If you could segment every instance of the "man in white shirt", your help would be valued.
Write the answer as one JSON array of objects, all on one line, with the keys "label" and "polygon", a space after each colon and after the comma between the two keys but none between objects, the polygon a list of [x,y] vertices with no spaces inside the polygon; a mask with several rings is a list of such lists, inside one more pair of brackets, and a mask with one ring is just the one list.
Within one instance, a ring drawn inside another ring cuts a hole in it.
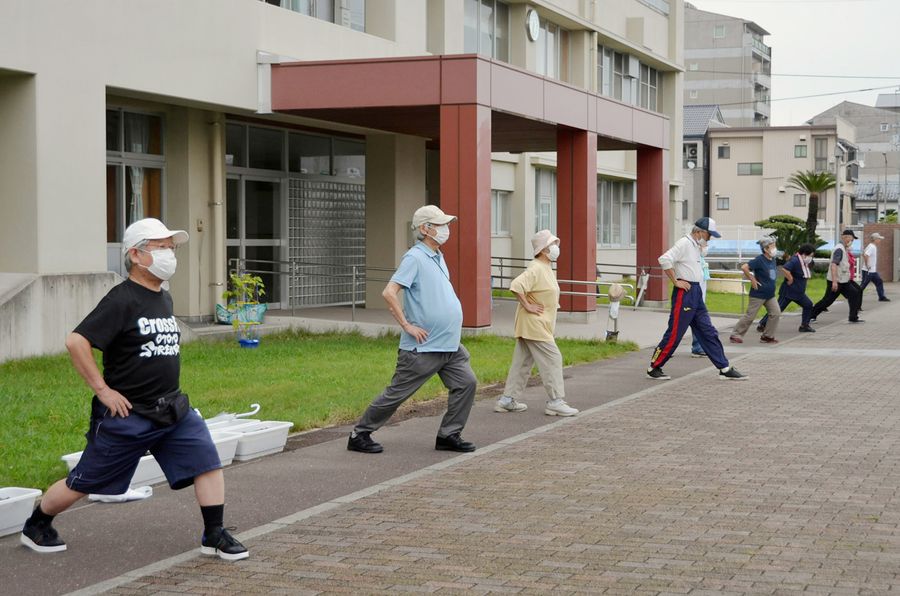
[{"label": "man in white shirt", "polygon": [[877,249],[884,237],[878,232],[870,234],[870,241],[864,251],[862,261],[862,279],[860,301],[862,300],[862,293],[870,282],[875,286],[879,301],[884,302],[891,301],[884,295],[883,281],[877,270]]},{"label": "man in white shirt", "polygon": [[703,351],[719,370],[719,378],[726,380],[738,380],[747,378],[729,364],[716,329],[712,324],[702,295],[701,284],[703,277],[701,262],[701,251],[711,237],[720,238],[714,219],[703,217],[695,222],[691,233],[681,238],[665,253],[658,260],[664,273],[673,284],[670,316],[667,329],[653,355],[646,373],[648,378],[655,380],[667,380],[671,378],[663,372],[662,367],[674,353],[687,329],[691,328],[693,334],[699,338]]}]

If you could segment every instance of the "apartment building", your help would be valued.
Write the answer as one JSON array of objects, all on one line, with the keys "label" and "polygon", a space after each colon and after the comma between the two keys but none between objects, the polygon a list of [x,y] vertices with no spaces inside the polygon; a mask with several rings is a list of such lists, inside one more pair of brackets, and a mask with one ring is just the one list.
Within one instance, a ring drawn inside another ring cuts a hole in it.
[{"label": "apartment building", "polygon": [[[428,0],[156,0],[59,2],[14,0],[0,4],[0,208],[0,325],[4,338],[0,359],[61,349],[62,336],[122,273],[121,238],[127,224],[150,215],[192,233],[171,284],[177,315],[191,322],[211,319],[232,265],[263,270],[272,308],[351,303],[381,309],[381,284],[364,278],[383,278],[411,243],[409,221],[415,208],[431,202],[460,217],[445,251],[469,328],[490,326],[491,257],[529,257],[529,238],[536,229],[550,227],[563,239],[559,278],[592,281],[598,259],[651,266],[679,223],[681,187],[677,150],[681,137],[683,2],[679,0]],[[564,310],[593,310],[591,299],[564,298]],[[662,298],[663,285],[655,283],[647,296]]]},{"label": "apartment building", "polygon": [[684,105],[719,105],[726,123],[734,127],[749,127],[768,126],[770,117],[771,73],[772,50],[763,40],[769,33],[753,21],[701,10],[686,2],[685,7],[685,68]]},{"label": "apartment building", "polygon": [[874,223],[889,210],[897,211],[900,198],[900,113],[893,107],[896,102],[895,94],[881,94],[876,104],[886,107],[874,107],[847,101],[843,102],[813,117],[807,123],[816,125],[832,122],[836,116],[849,123],[855,128],[858,147],[859,177],[857,184],[856,210],[860,224]]},{"label": "apartment building", "polygon": [[[805,220],[808,214],[808,194],[789,185],[788,178],[797,171],[828,171],[836,174],[839,186],[819,197],[819,224],[834,229],[836,211],[840,211],[837,227],[856,223],[856,181],[858,177],[857,149],[853,127],[839,118],[831,124],[781,127],[755,127],[710,129],[710,194],[709,213],[721,226],[744,226],[751,229],[755,222],[773,215],[792,215]],[[841,206],[836,210],[837,197]]]}]

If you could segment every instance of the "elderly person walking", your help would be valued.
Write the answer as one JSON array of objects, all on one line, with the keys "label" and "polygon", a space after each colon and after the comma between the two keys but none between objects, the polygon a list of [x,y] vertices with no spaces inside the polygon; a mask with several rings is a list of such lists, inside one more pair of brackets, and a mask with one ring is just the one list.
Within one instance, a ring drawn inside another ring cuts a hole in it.
[{"label": "elderly person walking", "polygon": [[[391,313],[402,329],[395,372],[390,385],[369,405],[349,437],[346,449],[366,453],[382,453],[383,447],[371,438],[371,434],[386,423],[401,404],[437,373],[449,391],[448,407],[436,437],[435,449],[470,453],[477,447],[460,437],[475,399],[477,380],[471,368],[469,353],[460,343],[462,320],[461,304],[451,284],[449,272],[440,249],[450,236],[449,223],[456,219],[434,205],[420,207],[414,214],[412,224],[419,241],[405,253],[398,268],[382,293]],[[398,295],[404,290],[402,306]]]},{"label": "elderly person walking", "polygon": [[862,283],[860,287],[860,306],[862,299],[862,293],[870,282],[875,286],[879,301],[884,302],[891,300],[885,296],[882,278],[877,270],[877,259],[878,247],[885,237],[879,233],[875,232],[869,235],[870,240],[863,253],[862,258]]},{"label": "elderly person walking", "polygon": [[767,317],[760,341],[764,343],[774,344],[779,342],[774,336],[782,313],[775,295],[777,268],[775,258],[777,250],[775,238],[765,237],[758,241],[762,253],[747,263],[742,264],[741,268],[745,278],[751,282],[748,306],[745,313],[735,326],[730,337],[731,343],[743,343],[743,338],[761,307],[765,306],[767,313]]},{"label": "elderly person walking", "polygon": [[[806,294],[807,280],[811,278],[811,267],[815,248],[812,244],[806,243],[799,247],[797,253],[792,256],[783,267],[785,279],[781,285],[778,305],[782,312],[788,307],[791,302],[798,304],[802,309],[801,324],[797,331],[810,333],[816,331],[809,325],[812,314],[813,303]],[[766,327],[768,314],[760,320],[756,330],[762,332]]]},{"label": "elderly person walking", "polygon": [[[247,559],[249,551],[224,528],[224,479],[217,450],[205,423],[190,406],[187,396],[180,391],[180,329],[173,313],[173,299],[161,285],[173,275],[177,264],[174,249],[189,240],[186,231],[170,230],[157,219],[148,218],[134,222],[124,231],[123,244],[128,279],[111,289],[95,308],[67,338],[66,345],[75,368],[94,393],[87,444],[78,464],[66,478],[52,485],[25,524],[20,539],[28,548],[43,553],[67,550],[52,524],[54,518],[87,494],[117,495],[126,492],[141,457],[150,450],[174,491],[193,485],[204,523],[200,552],[227,560]],[[93,358],[92,347],[104,353],[102,374]]]},{"label": "elderly person walking", "polygon": [[854,282],[856,269],[856,259],[852,254],[850,250],[853,240],[857,238],[854,232],[850,229],[845,229],[841,235],[841,243],[832,251],[831,262],[826,276],[827,282],[825,295],[813,306],[812,319],[813,321],[834,302],[838,295],[843,295],[847,300],[849,308],[849,323],[860,323],[865,322],[858,315],[860,304],[860,297],[859,286]]},{"label": "elderly person walking", "polygon": [[711,237],[720,238],[714,219],[705,217],[696,221],[690,234],[683,236],[658,259],[665,274],[673,284],[670,315],[667,329],[654,353],[646,373],[647,377],[654,380],[667,380],[672,377],[664,373],[662,367],[671,358],[688,328],[699,337],[703,351],[719,371],[719,378],[725,380],[739,380],[747,378],[730,365],[718,336],[718,332],[712,324],[702,295],[701,284],[703,273],[701,265],[701,250]]},{"label": "elderly person walking", "polygon": [[562,369],[563,359],[554,339],[554,334],[560,289],[551,265],[559,256],[559,239],[548,230],[540,230],[531,239],[534,258],[526,269],[512,281],[509,288],[518,300],[515,318],[515,330],[516,344],[503,395],[494,406],[494,412],[520,412],[527,409],[527,405],[518,401],[527,383],[532,367],[536,362],[548,399],[543,413],[552,416],[573,416],[580,411],[566,404]]}]

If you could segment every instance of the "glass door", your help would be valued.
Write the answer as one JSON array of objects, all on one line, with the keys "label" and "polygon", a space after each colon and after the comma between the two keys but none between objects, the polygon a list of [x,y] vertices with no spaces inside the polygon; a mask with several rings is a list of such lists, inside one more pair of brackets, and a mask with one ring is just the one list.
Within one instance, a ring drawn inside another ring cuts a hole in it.
[{"label": "glass door", "polygon": [[281,276],[273,272],[286,269],[274,262],[283,260],[284,230],[282,183],[280,179],[245,176],[229,176],[226,181],[226,259],[240,258],[246,260],[245,269],[257,271],[265,284],[267,300],[272,308],[280,308],[285,285]]}]

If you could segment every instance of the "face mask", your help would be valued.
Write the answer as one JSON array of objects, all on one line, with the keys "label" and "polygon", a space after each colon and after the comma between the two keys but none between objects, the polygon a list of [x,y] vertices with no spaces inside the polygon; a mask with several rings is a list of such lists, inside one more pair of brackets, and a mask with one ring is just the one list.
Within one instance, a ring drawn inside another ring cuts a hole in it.
[{"label": "face mask", "polygon": [[450,233],[449,226],[445,225],[438,226],[434,226],[435,234],[432,238],[437,244],[442,245],[449,239]]},{"label": "face mask", "polygon": [[707,246],[708,242],[705,238],[701,237],[698,241],[699,246],[702,248]]},{"label": "face mask", "polygon": [[774,257],[775,256],[777,252],[777,248],[773,246],[774,247],[768,247],[767,252],[770,257]]},{"label": "face mask", "polygon": [[555,262],[559,258],[560,250],[559,246],[554,244],[548,247],[548,251],[547,255],[550,260]]},{"label": "face mask", "polygon": [[168,280],[174,275],[177,265],[177,261],[174,250],[170,249],[156,249],[151,251],[143,251],[151,254],[152,260],[152,264],[146,268],[148,271],[159,279],[164,281]]},{"label": "face mask", "polygon": [[807,264],[811,264],[813,260],[813,258],[810,254],[809,256],[804,256],[802,257],[805,263]]},{"label": "face mask", "polygon": [[704,245],[701,246],[701,255],[705,257],[708,255],[708,250],[709,250],[708,246],[704,244]]}]

